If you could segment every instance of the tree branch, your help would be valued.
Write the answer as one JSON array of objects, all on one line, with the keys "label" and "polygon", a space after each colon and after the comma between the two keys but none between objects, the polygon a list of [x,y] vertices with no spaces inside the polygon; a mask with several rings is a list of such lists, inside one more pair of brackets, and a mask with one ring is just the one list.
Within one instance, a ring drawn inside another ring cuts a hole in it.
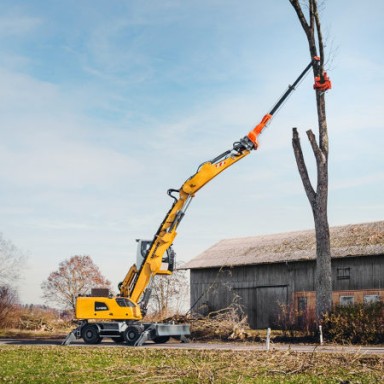
[{"label": "tree branch", "polygon": [[[309,9],[310,15],[309,13],[310,26],[308,23],[302,10],[299,0],[289,0],[295,11],[297,15],[308,40],[311,57],[317,56],[317,52],[316,43],[314,37],[314,17],[312,1],[310,1],[309,5]],[[314,67],[315,76],[319,75],[316,73],[317,69],[316,66]]]},{"label": "tree branch", "polygon": [[310,203],[313,209],[313,207],[316,201],[316,193],[313,188],[310,180],[302,151],[300,141],[299,135],[297,131],[297,128],[293,128],[292,131],[293,132],[292,143],[295,157],[299,172],[304,188]]},{"label": "tree branch", "polygon": [[323,38],[321,29],[321,25],[318,11],[317,2],[313,2],[313,13],[316,26],[316,31],[318,39],[318,43],[320,59],[319,76],[321,77],[321,81],[324,81],[324,49]]},{"label": "tree branch", "polygon": [[307,22],[305,17],[303,13],[300,5],[298,0],[289,0],[293,7],[298,17],[303,29],[304,29],[305,33],[308,34],[310,27]]},{"label": "tree branch", "polygon": [[314,34],[315,23],[314,12],[313,3],[314,2],[310,1],[309,6],[310,12],[309,10],[310,24],[310,30],[312,37]]},{"label": "tree branch", "polygon": [[324,163],[325,159],[324,155],[320,149],[316,141],[316,138],[312,131],[313,130],[309,130],[306,132],[309,140],[317,162],[318,167],[319,166],[320,166]]}]

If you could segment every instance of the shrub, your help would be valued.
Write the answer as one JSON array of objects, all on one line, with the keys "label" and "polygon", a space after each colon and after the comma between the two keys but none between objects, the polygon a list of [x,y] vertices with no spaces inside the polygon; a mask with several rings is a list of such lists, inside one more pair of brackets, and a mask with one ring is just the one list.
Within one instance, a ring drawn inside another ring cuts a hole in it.
[{"label": "shrub", "polygon": [[309,310],[297,310],[294,303],[287,304],[283,304],[279,303],[279,310],[277,314],[275,322],[271,325],[275,328],[281,330],[284,337],[294,337],[313,336],[316,332],[316,325],[313,312],[312,314]]},{"label": "shrub", "polygon": [[0,286],[0,328],[4,328],[13,326],[17,323],[17,318],[15,315],[17,311],[18,305],[18,301],[17,292],[12,288],[8,285],[3,285],[5,286]]},{"label": "shrub", "polygon": [[21,308],[19,315],[17,328],[21,330],[30,331],[43,331],[50,332],[61,331],[66,329],[71,326],[71,320],[67,318],[65,313],[49,307],[36,305],[28,305]]},{"label": "shrub", "polygon": [[367,304],[357,304],[345,306],[336,306],[332,312],[324,316],[323,323],[324,336],[329,340],[341,343],[366,344],[376,344],[384,342],[384,303],[382,302]]}]

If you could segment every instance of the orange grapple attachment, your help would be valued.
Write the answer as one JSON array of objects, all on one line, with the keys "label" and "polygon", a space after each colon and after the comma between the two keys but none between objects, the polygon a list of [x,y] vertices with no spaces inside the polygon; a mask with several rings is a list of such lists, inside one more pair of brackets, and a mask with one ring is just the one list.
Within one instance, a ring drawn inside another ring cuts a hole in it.
[{"label": "orange grapple attachment", "polygon": [[332,84],[326,72],[323,72],[323,81],[322,81],[320,76],[316,77],[315,78],[315,82],[313,88],[316,90],[322,91],[324,92],[332,88]]},{"label": "orange grapple attachment", "polygon": [[270,114],[266,114],[262,119],[261,121],[253,130],[249,132],[247,136],[253,144],[255,149],[257,149],[258,145],[258,141],[257,140],[258,136],[262,131],[268,123],[272,117],[272,115]]},{"label": "orange grapple attachment", "polygon": [[[321,76],[316,76],[315,78],[315,82],[313,86],[314,89],[317,90],[325,92],[326,91],[332,88],[332,84],[326,72],[323,72],[323,79],[322,81]],[[320,64],[320,57],[318,56],[314,56],[313,59],[319,66]]]}]

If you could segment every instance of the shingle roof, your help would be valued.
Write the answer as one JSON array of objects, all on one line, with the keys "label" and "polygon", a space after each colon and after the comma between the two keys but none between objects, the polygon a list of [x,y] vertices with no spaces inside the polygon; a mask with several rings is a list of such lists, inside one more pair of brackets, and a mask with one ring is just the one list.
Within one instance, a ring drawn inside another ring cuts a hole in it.
[{"label": "shingle roof", "polygon": [[[222,240],[205,251],[187,263],[183,265],[183,269],[196,269],[227,266],[248,265],[286,262],[295,261],[314,260],[316,256],[316,243],[314,230],[301,231],[251,237],[228,239]],[[339,258],[353,256],[384,255],[384,221],[335,227],[330,227],[331,239],[331,254],[333,258]]]}]

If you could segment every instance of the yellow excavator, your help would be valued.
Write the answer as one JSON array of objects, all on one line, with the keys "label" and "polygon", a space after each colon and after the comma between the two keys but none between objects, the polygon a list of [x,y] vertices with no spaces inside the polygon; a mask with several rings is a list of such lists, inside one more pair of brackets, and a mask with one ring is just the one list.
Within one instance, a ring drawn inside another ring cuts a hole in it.
[{"label": "yellow excavator", "polygon": [[259,124],[244,137],[234,143],[232,148],[212,159],[204,162],[198,167],[197,172],[186,180],[179,189],[168,189],[168,194],[174,201],[154,237],[152,241],[138,240],[136,264],[132,266],[119,286],[119,294],[115,296],[109,296],[108,291],[103,293],[100,289],[96,289],[90,296],[78,297],[76,301],[75,316],[78,321],[78,327],[69,334],[62,344],[66,345],[77,339],[82,338],[87,344],[97,344],[104,338],[111,338],[116,342],[124,342],[130,345],[141,345],[148,340],[158,343],[163,343],[168,341],[171,336],[185,342],[190,333],[189,324],[149,323],[143,322],[151,292],[151,282],[155,275],[171,275],[175,265],[175,254],[172,248],[172,244],[177,234],[177,229],[196,193],[216,176],[258,148],[258,137],[274,115],[312,66],[319,65],[319,58],[315,57],[307,66],[292,85],[291,84],[269,113],[264,116]]}]

